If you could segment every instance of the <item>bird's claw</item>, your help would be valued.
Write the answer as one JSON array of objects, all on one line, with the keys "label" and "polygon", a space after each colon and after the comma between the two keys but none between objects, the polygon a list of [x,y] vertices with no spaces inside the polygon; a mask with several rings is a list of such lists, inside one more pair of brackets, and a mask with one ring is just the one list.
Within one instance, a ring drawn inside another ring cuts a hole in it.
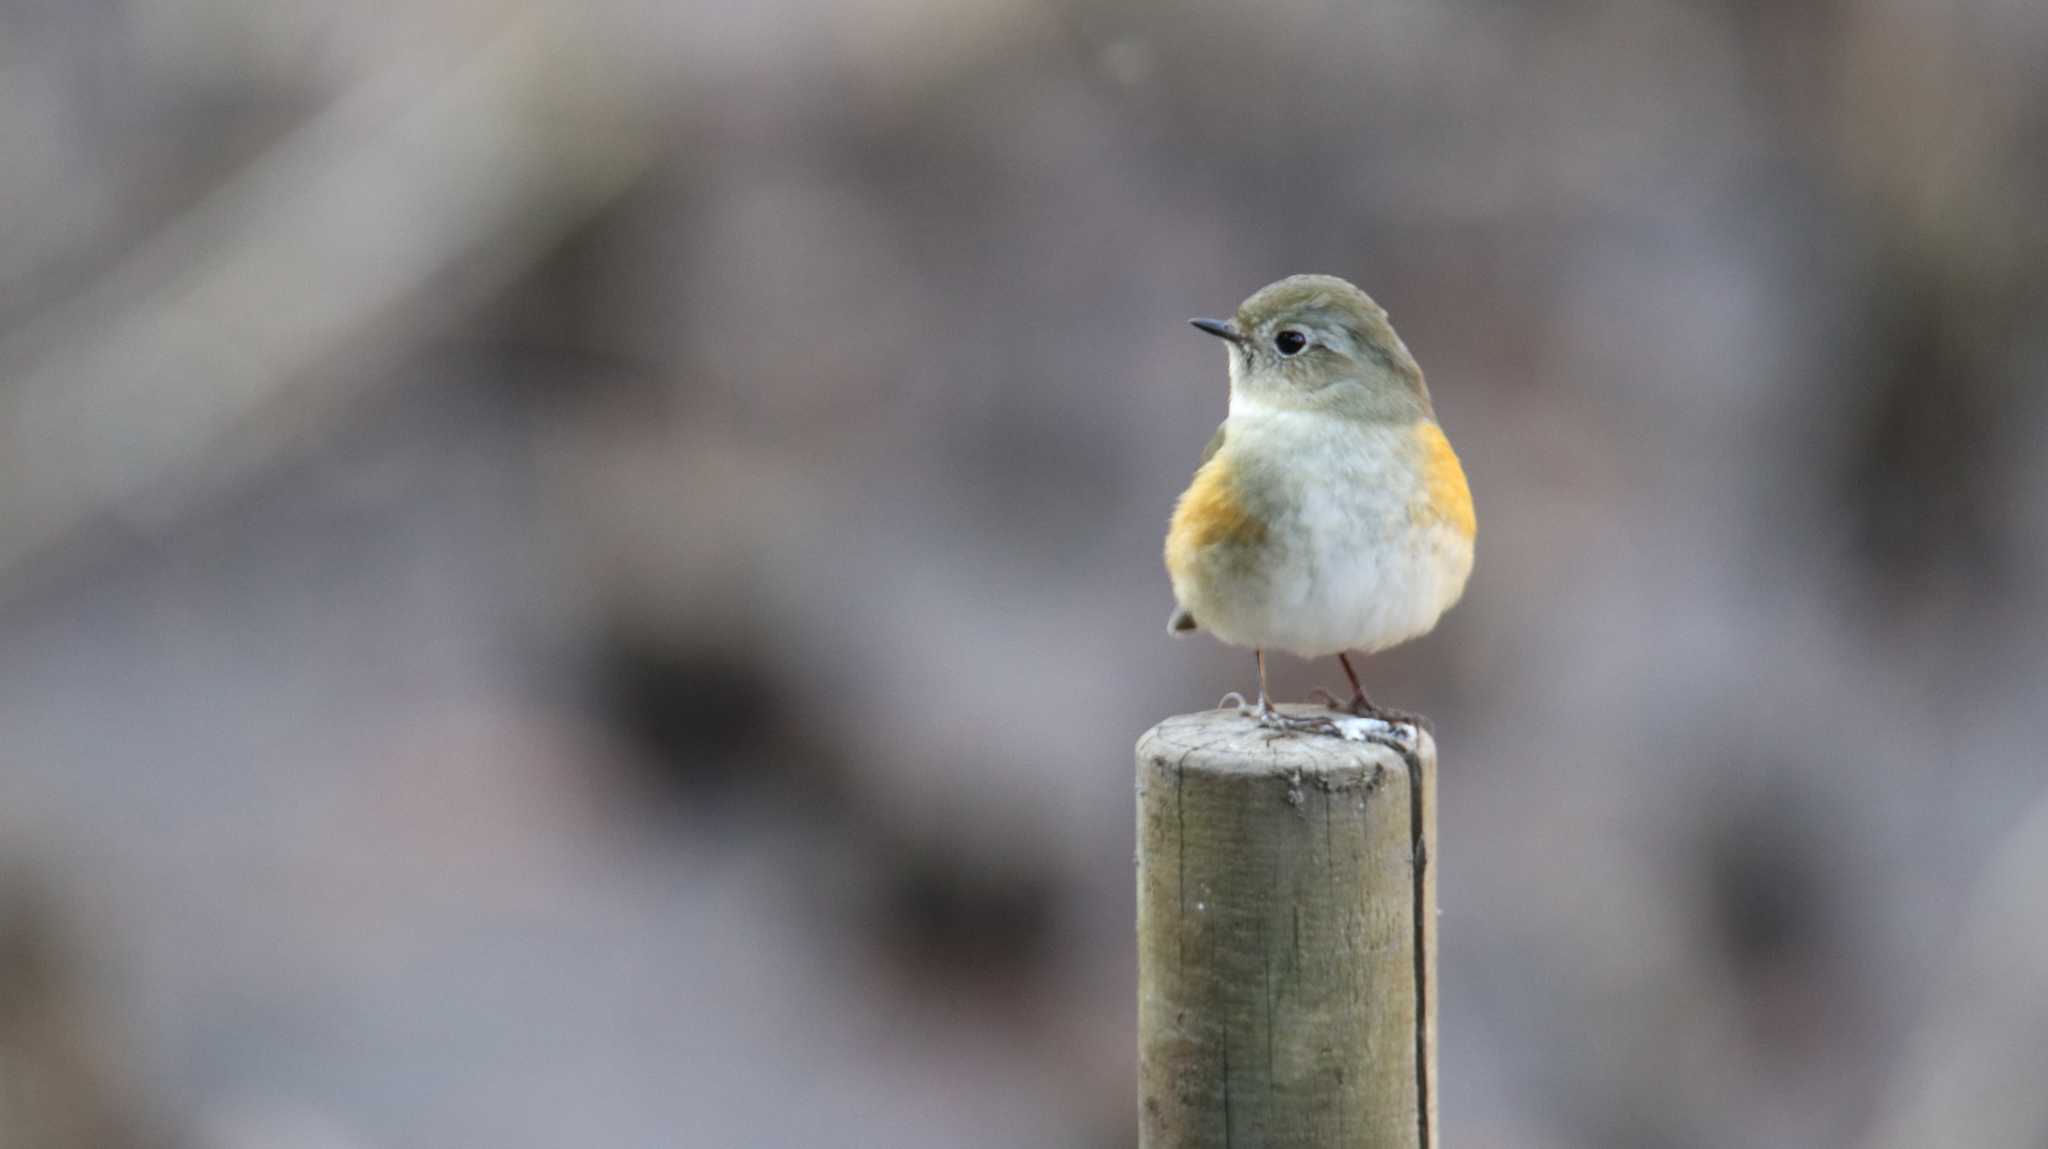
[{"label": "bird's claw", "polygon": [[1424,715],[1412,712],[1389,708],[1369,706],[1365,709],[1352,711],[1360,716],[1374,718],[1391,726],[1406,726],[1420,733],[1426,733],[1433,738],[1435,734],[1433,721]]},{"label": "bird's claw", "polygon": [[1259,725],[1265,728],[1294,733],[1333,735],[1341,736],[1342,731],[1333,720],[1320,716],[1296,716],[1283,713],[1268,702],[1255,712]]},{"label": "bird's claw", "polygon": [[1331,710],[1349,714],[1355,717],[1375,719],[1391,726],[1407,726],[1435,737],[1433,723],[1426,715],[1376,705],[1361,693],[1353,696],[1348,702],[1340,702],[1327,690],[1315,688],[1309,697]]}]

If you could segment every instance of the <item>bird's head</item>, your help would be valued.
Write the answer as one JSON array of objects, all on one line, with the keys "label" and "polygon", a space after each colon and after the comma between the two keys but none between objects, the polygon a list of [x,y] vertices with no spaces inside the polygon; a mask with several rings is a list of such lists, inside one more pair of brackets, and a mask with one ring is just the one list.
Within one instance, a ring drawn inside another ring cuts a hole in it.
[{"label": "bird's head", "polygon": [[1388,321],[1387,313],[1360,289],[1343,279],[1325,275],[1295,275],[1266,286],[1244,300],[1231,320],[1194,319],[1192,325],[1229,343],[1232,413],[1248,408],[1322,412],[1372,422],[1409,422],[1432,414],[1428,392],[1419,367]]}]

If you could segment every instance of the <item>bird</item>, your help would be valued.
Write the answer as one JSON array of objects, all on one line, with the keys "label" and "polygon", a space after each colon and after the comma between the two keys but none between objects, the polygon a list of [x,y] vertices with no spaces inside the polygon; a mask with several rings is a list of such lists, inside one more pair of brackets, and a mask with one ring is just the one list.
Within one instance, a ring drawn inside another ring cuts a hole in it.
[{"label": "bird", "polygon": [[1464,593],[1475,560],[1476,514],[1464,469],[1438,421],[1422,371],[1379,305],[1355,284],[1334,275],[1292,275],[1257,290],[1226,320],[1198,318],[1189,323],[1226,343],[1229,408],[1171,516],[1163,553],[1176,604],[1168,625],[1174,635],[1202,629],[1226,644],[1253,649],[1258,665],[1258,703],[1253,708],[1237,693],[1224,699],[1269,728],[1331,731],[1331,718],[1281,713],[1267,694],[1265,653],[1277,649],[1309,660],[1336,655],[1352,688],[1348,704],[1317,691],[1330,710],[1428,729],[1420,716],[1376,705],[1364,691],[1348,654],[1374,654],[1428,633]]}]

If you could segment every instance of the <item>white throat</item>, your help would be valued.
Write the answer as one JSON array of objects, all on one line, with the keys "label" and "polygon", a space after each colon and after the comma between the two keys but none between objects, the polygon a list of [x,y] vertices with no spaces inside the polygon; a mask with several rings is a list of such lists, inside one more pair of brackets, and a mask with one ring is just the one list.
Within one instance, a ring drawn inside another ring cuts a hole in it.
[{"label": "white throat", "polygon": [[1233,386],[1230,394],[1228,413],[1232,418],[1300,414],[1299,410],[1277,404],[1266,398],[1248,393],[1242,388]]}]

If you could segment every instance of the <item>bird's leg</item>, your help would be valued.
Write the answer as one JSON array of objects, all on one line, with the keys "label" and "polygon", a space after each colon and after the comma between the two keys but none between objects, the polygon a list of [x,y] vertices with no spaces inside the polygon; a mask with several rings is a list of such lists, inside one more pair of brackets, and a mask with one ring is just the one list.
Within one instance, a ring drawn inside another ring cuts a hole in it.
[{"label": "bird's leg", "polygon": [[[1218,708],[1235,707],[1241,716],[1253,718],[1259,726],[1282,733],[1317,734],[1343,738],[1354,741],[1368,741],[1384,745],[1404,754],[1409,750],[1396,734],[1348,729],[1337,719],[1316,715],[1303,716],[1284,713],[1273,704],[1270,695],[1263,650],[1255,649],[1259,683],[1257,705],[1249,704],[1241,692],[1232,692],[1219,701]],[[1319,692],[1332,710],[1345,711],[1345,707],[1339,705],[1324,692]],[[1393,720],[1374,712],[1370,717],[1391,724]]]},{"label": "bird's leg", "polygon": [[1255,651],[1257,661],[1259,680],[1259,698],[1256,710],[1247,709],[1242,712],[1254,715],[1260,726],[1290,732],[1342,735],[1333,720],[1319,716],[1307,717],[1284,714],[1273,705],[1269,695],[1266,669],[1262,648]]},{"label": "bird's leg", "polygon": [[1392,724],[1405,724],[1434,735],[1433,723],[1425,715],[1380,706],[1372,702],[1365,692],[1346,653],[1340,652],[1337,656],[1354,693],[1348,705],[1340,706],[1323,691],[1323,695],[1331,709],[1347,710],[1354,715],[1373,718]]},{"label": "bird's leg", "polygon": [[1360,681],[1345,652],[1339,652],[1337,656],[1353,692],[1350,708],[1357,714],[1364,715],[1372,714],[1376,710],[1363,689]]},{"label": "bird's leg", "polygon": [[1262,649],[1255,649],[1255,656],[1257,660],[1259,684],[1258,701],[1256,707],[1247,702],[1242,692],[1232,691],[1219,700],[1218,709],[1234,707],[1244,716],[1259,718],[1262,724],[1270,725],[1281,717],[1271,704],[1268,697],[1265,668]]},{"label": "bird's leg", "polygon": [[1266,667],[1262,648],[1255,650],[1258,678],[1258,705],[1259,717],[1263,723],[1279,716],[1270,701],[1268,688]]}]

